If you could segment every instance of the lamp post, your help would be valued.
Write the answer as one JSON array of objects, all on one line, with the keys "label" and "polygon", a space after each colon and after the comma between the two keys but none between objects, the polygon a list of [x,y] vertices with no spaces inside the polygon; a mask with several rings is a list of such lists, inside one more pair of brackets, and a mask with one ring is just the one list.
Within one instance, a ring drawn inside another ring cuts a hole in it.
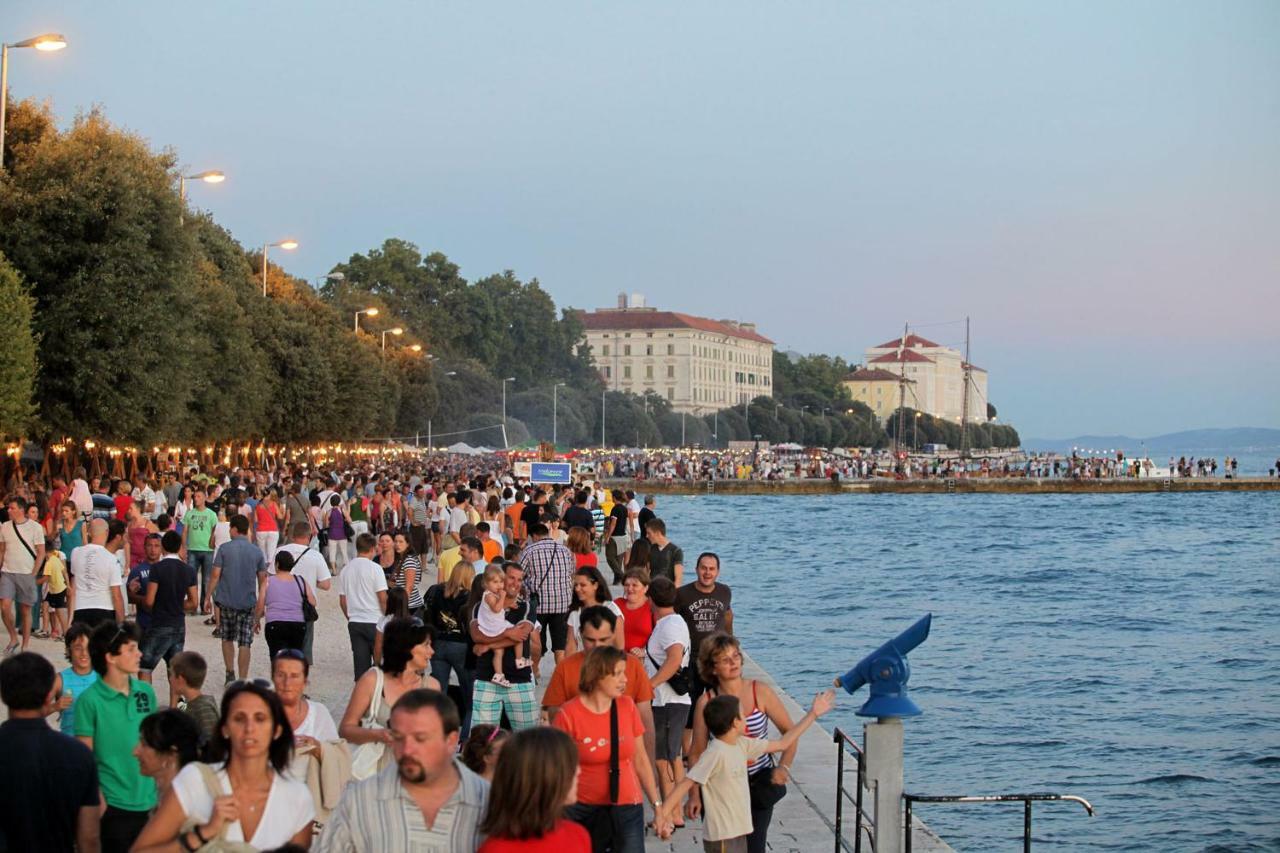
[{"label": "lamp post", "polygon": [[180,175],[180,225],[184,223],[185,207],[185,185],[188,180],[199,180],[211,184],[217,184],[223,182],[226,178],[225,173],[217,170],[210,170],[191,175]]},{"label": "lamp post", "polygon": [[504,444],[504,449],[509,449],[506,433],[506,422],[507,418],[506,407],[506,383],[515,381],[515,377],[507,377],[502,380],[502,428]]},{"label": "lamp post", "polygon": [[[428,418],[428,447],[429,451],[433,449],[432,438],[432,419]],[[449,371],[443,374],[446,377],[456,376],[456,371]]]},{"label": "lamp post", "polygon": [[297,241],[290,238],[276,242],[264,244],[262,271],[263,297],[267,298],[267,285],[268,253],[270,248],[274,247],[278,247],[284,250],[289,251],[296,249],[299,245]]},{"label": "lamp post", "polygon": [[914,415],[913,424],[913,450],[918,450],[918,429],[919,419],[922,412],[916,411]]},{"label": "lamp post", "polygon": [[553,446],[557,445],[558,439],[558,388],[564,386],[566,382],[558,382],[553,385]]},{"label": "lamp post", "polygon": [[357,335],[360,331],[359,322],[359,317],[362,315],[367,315],[371,317],[377,316],[379,312],[376,307],[372,307],[357,311],[354,316],[354,331]]},{"label": "lamp post", "polygon": [[334,271],[316,279],[318,285],[323,286],[329,281],[342,283],[341,282],[345,281],[345,274],[339,271]]},{"label": "lamp post", "polygon": [[393,328],[385,330],[381,333],[381,348],[385,353],[386,347],[386,338],[388,334],[399,336],[403,334],[404,330],[402,327],[393,327]]},{"label": "lamp post", "polygon": [[63,49],[67,46],[66,38],[56,33],[47,33],[14,43],[0,43],[0,168],[3,168],[4,141],[7,110],[7,94],[8,52],[10,48],[32,48],[44,52],[51,52]]},{"label": "lamp post", "polygon": [[602,392],[601,428],[601,445],[602,451],[606,446],[606,408],[607,386]]}]

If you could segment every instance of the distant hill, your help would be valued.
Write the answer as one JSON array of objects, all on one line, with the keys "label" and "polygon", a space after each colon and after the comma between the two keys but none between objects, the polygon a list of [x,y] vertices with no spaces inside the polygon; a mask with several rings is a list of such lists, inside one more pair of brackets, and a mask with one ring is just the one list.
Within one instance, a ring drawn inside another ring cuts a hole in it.
[{"label": "distant hill", "polygon": [[1025,449],[1063,451],[1075,447],[1098,449],[1126,448],[1132,453],[1144,445],[1149,452],[1162,453],[1201,453],[1210,451],[1239,453],[1252,452],[1266,453],[1280,450],[1280,429],[1240,427],[1236,428],[1190,430],[1143,438],[1121,435],[1084,435],[1058,439],[1024,438],[1022,444]]}]

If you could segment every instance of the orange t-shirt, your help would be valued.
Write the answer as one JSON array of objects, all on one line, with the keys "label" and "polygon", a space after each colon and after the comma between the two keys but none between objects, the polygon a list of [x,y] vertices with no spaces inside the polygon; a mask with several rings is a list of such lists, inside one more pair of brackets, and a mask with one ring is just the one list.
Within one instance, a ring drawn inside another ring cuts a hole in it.
[{"label": "orange t-shirt", "polygon": [[[579,680],[586,653],[579,652],[565,658],[556,667],[545,691],[541,705],[548,708],[563,706],[569,699],[579,696]],[[627,683],[624,695],[631,698],[636,703],[653,701],[653,691],[642,662],[633,655],[627,655],[625,672]]]},{"label": "orange t-shirt", "polygon": [[506,515],[510,518],[512,530],[512,538],[518,535],[520,528],[520,522],[521,514],[527,502],[517,502],[505,510]]},{"label": "orange t-shirt", "polygon": [[[578,793],[578,802],[585,805],[609,805],[610,711],[598,714],[587,709],[578,697],[565,703],[552,725],[568,733],[578,747],[580,770]],[[617,749],[620,771],[618,804],[640,804],[642,800],[638,779],[632,763],[636,748],[636,738],[643,734],[644,728],[635,704],[628,696],[617,699],[619,742]]]},{"label": "orange t-shirt", "polygon": [[496,540],[488,539],[483,542],[483,557],[486,563],[492,563],[501,559],[504,552],[503,548]]}]

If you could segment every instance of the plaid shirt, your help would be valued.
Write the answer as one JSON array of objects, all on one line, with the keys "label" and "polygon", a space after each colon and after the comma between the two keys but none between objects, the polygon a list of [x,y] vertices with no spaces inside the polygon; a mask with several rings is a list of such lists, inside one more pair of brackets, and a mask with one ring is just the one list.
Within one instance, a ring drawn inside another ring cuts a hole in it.
[{"label": "plaid shirt", "polygon": [[548,537],[528,545],[520,556],[520,563],[525,572],[524,586],[528,594],[537,594],[537,614],[556,614],[569,612],[572,601],[572,580],[575,569],[575,561],[572,551]]}]

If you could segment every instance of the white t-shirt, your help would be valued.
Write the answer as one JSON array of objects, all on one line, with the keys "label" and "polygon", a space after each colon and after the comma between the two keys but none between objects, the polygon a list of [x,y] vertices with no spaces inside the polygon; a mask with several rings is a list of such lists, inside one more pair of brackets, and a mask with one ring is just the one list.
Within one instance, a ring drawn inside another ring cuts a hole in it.
[{"label": "white t-shirt", "polygon": [[337,741],[339,737],[336,725],[328,708],[314,699],[307,699],[308,711],[306,718],[294,731],[295,736],[308,736],[322,742]]},{"label": "white t-shirt", "polygon": [[383,609],[379,603],[377,592],[387,590],[386,577],[381,567],[371,559],[364,557],[356,557],[345,566],[338,577],[338,591],[346,600],[349,622],[376,624],[383,614]]},{"label": "white t-shirt", "polygon": [[15,526],[12,522],[7,520],[0,524],[0,538],[5,546],[3,565],[3,571],[15,574],[30,575],[34,570],[34,552],[45,543],[43,528],[38,522],[27,519]]},{"label": "white t-shirt", "polygon": [[[310,791],[304,783],[278,774],[273,774],[272,786],[267,799],[264,812],[253,837],[247,841],[256,849],[267,850],[283,846],[296,834],[315,820],[315,809]],[[172,787],[186,817],[202,824],[208,821],[212,812],[214,796],[209,790],[197,764],[193,763],[183,768],[173,780]],[[244,842],[242,825],[238,821],[228,825],[224,840]],[[225,793],[231,793],[231,786],[223,764],[214,764],[213,767]]]},{"label": "white t-shirt", "polygon": [[[666,660],[668,647],[679,642],[683,648],[681,667],[688,666],[690,659],[691,642],[687,624],[680,615],[673,613],[663,617],[657,622],[647,644],[647,653],[643,659],[647,674],[652,678]],[[654,688],[653,707],[659,707],[669,704],[690,704],[690,694],[678,695],[666,681]]]},{"label": "white t-shirt", "polygon": [[[313,590],[318,590],[317,582],[330,580],[332,576],[327,562],[317,549],[308,546],[291,543],[286,543],[278,548],[276,553],[283,551],[296,558],[292,574],[303,578]],[[269,574],[274,574],[274,554],[266,569]]]},{"label": "white t-shirt", "polygon": [[[576,641],[580,650],[582,649],[582,640],[580,630],[580,624],[581,608],[569,612],[568,621],[569,630]],[[625,617],[622,611],[614,601],[610,600],[603,605],[613,612],[619,621],[615,628],[615,634],[620,634],[623,629],[622,621]]]},{"label": "white t-shirt", "polygon": [[110,588],[122,586],[120,565],[115,556],[100,544],[85,544],[73,550],[71,557],[71,570],[75,592],[75,604],[77,609],[91,609],[110,610],[114,608]]}]

